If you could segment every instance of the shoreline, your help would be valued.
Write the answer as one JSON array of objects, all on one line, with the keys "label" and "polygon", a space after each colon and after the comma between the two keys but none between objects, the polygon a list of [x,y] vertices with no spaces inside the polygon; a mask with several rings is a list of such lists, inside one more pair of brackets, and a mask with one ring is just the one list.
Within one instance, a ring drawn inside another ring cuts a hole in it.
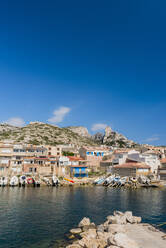
[{"label": "shoreline", "polygon": [[77,227],[70,230],[70,234],[68,236],[69,242],[66,248],[119,248],[117,247],[124,248],[166,248],[166,232],[164,232],[159,228],[151,224],[146,223],[142,223],[142,217],[133,216],[131,210],[124,213],[115,210],[113,215],[107,216],[106,221],[99,225],[95,225],[95,223],[91,222],[89,218],[84,217],[80,222]]}]

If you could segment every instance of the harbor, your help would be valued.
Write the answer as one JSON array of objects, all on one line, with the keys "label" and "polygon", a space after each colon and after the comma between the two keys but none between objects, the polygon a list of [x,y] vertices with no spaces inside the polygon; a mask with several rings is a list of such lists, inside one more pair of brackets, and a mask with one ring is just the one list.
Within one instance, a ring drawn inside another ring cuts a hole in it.
[{"label": "harbor", "polygon": [[[98,225],[104,221],[108,215],[112,214],[115,209],[123,212],[128,211],[132,211],[134,216],[142,216],[142,222],[152,224],[158,227],[165,222],[166,218],[165,206],[166,204],[166,192],[165,188],[160,189],[154,188],[140,188],[136,190],[125,188],[117,188],[98,186],[79,186],[77,187],[0,187],[0,231],[1,235],[0,239],[1,247],[6,248],[10,247],[15,248],[21,248],[25,247],[32,248],[54,248],[67,247],[68,241],[65,234],[69,232],[70,229],[76,226],[85,216],[89,218]],[[161,225],[162,230],[166,230],[166,225]]]}]

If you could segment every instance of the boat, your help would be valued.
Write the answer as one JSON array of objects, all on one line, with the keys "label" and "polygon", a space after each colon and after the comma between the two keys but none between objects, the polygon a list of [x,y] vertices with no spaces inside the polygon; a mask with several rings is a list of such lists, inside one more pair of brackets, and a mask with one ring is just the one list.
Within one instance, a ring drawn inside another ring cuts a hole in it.
[{"label": "boat", "polygon": [[69,182],[74,183],[74,181],[70,179],[65,178],[63,179]]},{"label": "boat", "polygon": [[40,179],[34,179],[34,187],[40,187],[41,181],[40,183]]},{"label": "boat", "polygon": [[45,177],[43,177],[43,181],[45,182],[47,186],[51,186],[51,184],[49,178]]},{"label": "boat", "polygon": [[57,177],[53,175],[52,180],[52,186],[58,186],[59,185],[59,181]]},{"label": "boat", "polygon": [[93,183],[96,185],[100,185],[104,183],[105,179],[105,177],[99,177],[101,178],[97,178]]},{"label": "boat", "polygon": [[121,176],[115,176],[113,179],[113,180],[110,186],[115,187],[113,186],[118,186],[121,178],[119,177]]},{"label": "boat", "polygon": [[19,180],[17,176],[12,176],[14,177],[11,177],[9,185],[13,187],[14,186],[18,186],[19,182]]},{"label": "boat", "polygon": [[6,186],[8,182],[8,178],[6,177],[1,177],[0,180],[0,186],[4,187],[5,186]]},{"label": "boat", "polygon": [[133,177],[131,177],[130,180],[132,183],[137,183],[137,178]]},{"label": "boat", "polygon": [[119,183],[118,181],[119,186],[123,186],[127,183],[128,177],[122,177],[119,181]]},{"label": "boat", "polygon": [[27,185],[32,186],[34,186],[35,182],[33,177],[28,177],[27,180]]},{"label": "boat", "polygon": [[107,186],[113,182],[115,175],[110,175],[112,176],[107,177],[104,182],[103,185],[106,186]]},{"label": "boat", "polygon": [[22,187],[20,186],[25,187],[26,183],[27,183],[27,179],[25,175],[21,175],[23,176],[20,176],[19,181],[19,186]]}]

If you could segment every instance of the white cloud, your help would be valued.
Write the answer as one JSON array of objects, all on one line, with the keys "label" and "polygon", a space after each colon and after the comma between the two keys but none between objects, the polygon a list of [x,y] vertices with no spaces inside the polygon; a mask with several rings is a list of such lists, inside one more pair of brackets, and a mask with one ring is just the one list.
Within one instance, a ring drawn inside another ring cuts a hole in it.
[{"label": "white cloud", "polygon": [[13,126],[22,127],[25,123],[23,119],[19,117],[13,117],[9,119],[4,123],[6,123]]},{"label": "white cloud", "polygon": [[59,123],[63,121],[65,117],[71,110],[69,107],[65,107],[64,106],[60,107],[59,109],[57,109],[53,112],[53,116],[47,120],[51,123]]},{"label": "white cloud", "polygon": [[93,131],[98,131],[103,130],[108,126],[106,124],[100,123],[96,123],[98,124],[93,124],[92,128],[90,129]]},{"label": "white cloud", "polygon": [[145,141],[148,142],[158,141],[160,138],[159,139],[158,135],[153,135],[153,136],[146,139]]}]

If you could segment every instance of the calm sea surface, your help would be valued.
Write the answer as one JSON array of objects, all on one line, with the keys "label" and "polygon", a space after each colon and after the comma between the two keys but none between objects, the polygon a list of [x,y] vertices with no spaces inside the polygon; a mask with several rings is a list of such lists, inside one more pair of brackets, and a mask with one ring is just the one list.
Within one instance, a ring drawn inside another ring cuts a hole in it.
[{"label": "calm sea surface", "polygon": [[65,187],[53,188],[49,187],[33,188],[0,188],[0,248],[48,248],[59,247],[64,238],[64,234],[72,227],[76,225],[84,216],[90,217],[95,223],[99,223],[103,222],[105,217],[111,214],[115,210],[119,210],[123,211],[130,210],[136,215],[143,217],[143,221],[155,224],[158,223],[166,222],[166,190],[150,189],[131,190],[115,189],[100,187]]}]

